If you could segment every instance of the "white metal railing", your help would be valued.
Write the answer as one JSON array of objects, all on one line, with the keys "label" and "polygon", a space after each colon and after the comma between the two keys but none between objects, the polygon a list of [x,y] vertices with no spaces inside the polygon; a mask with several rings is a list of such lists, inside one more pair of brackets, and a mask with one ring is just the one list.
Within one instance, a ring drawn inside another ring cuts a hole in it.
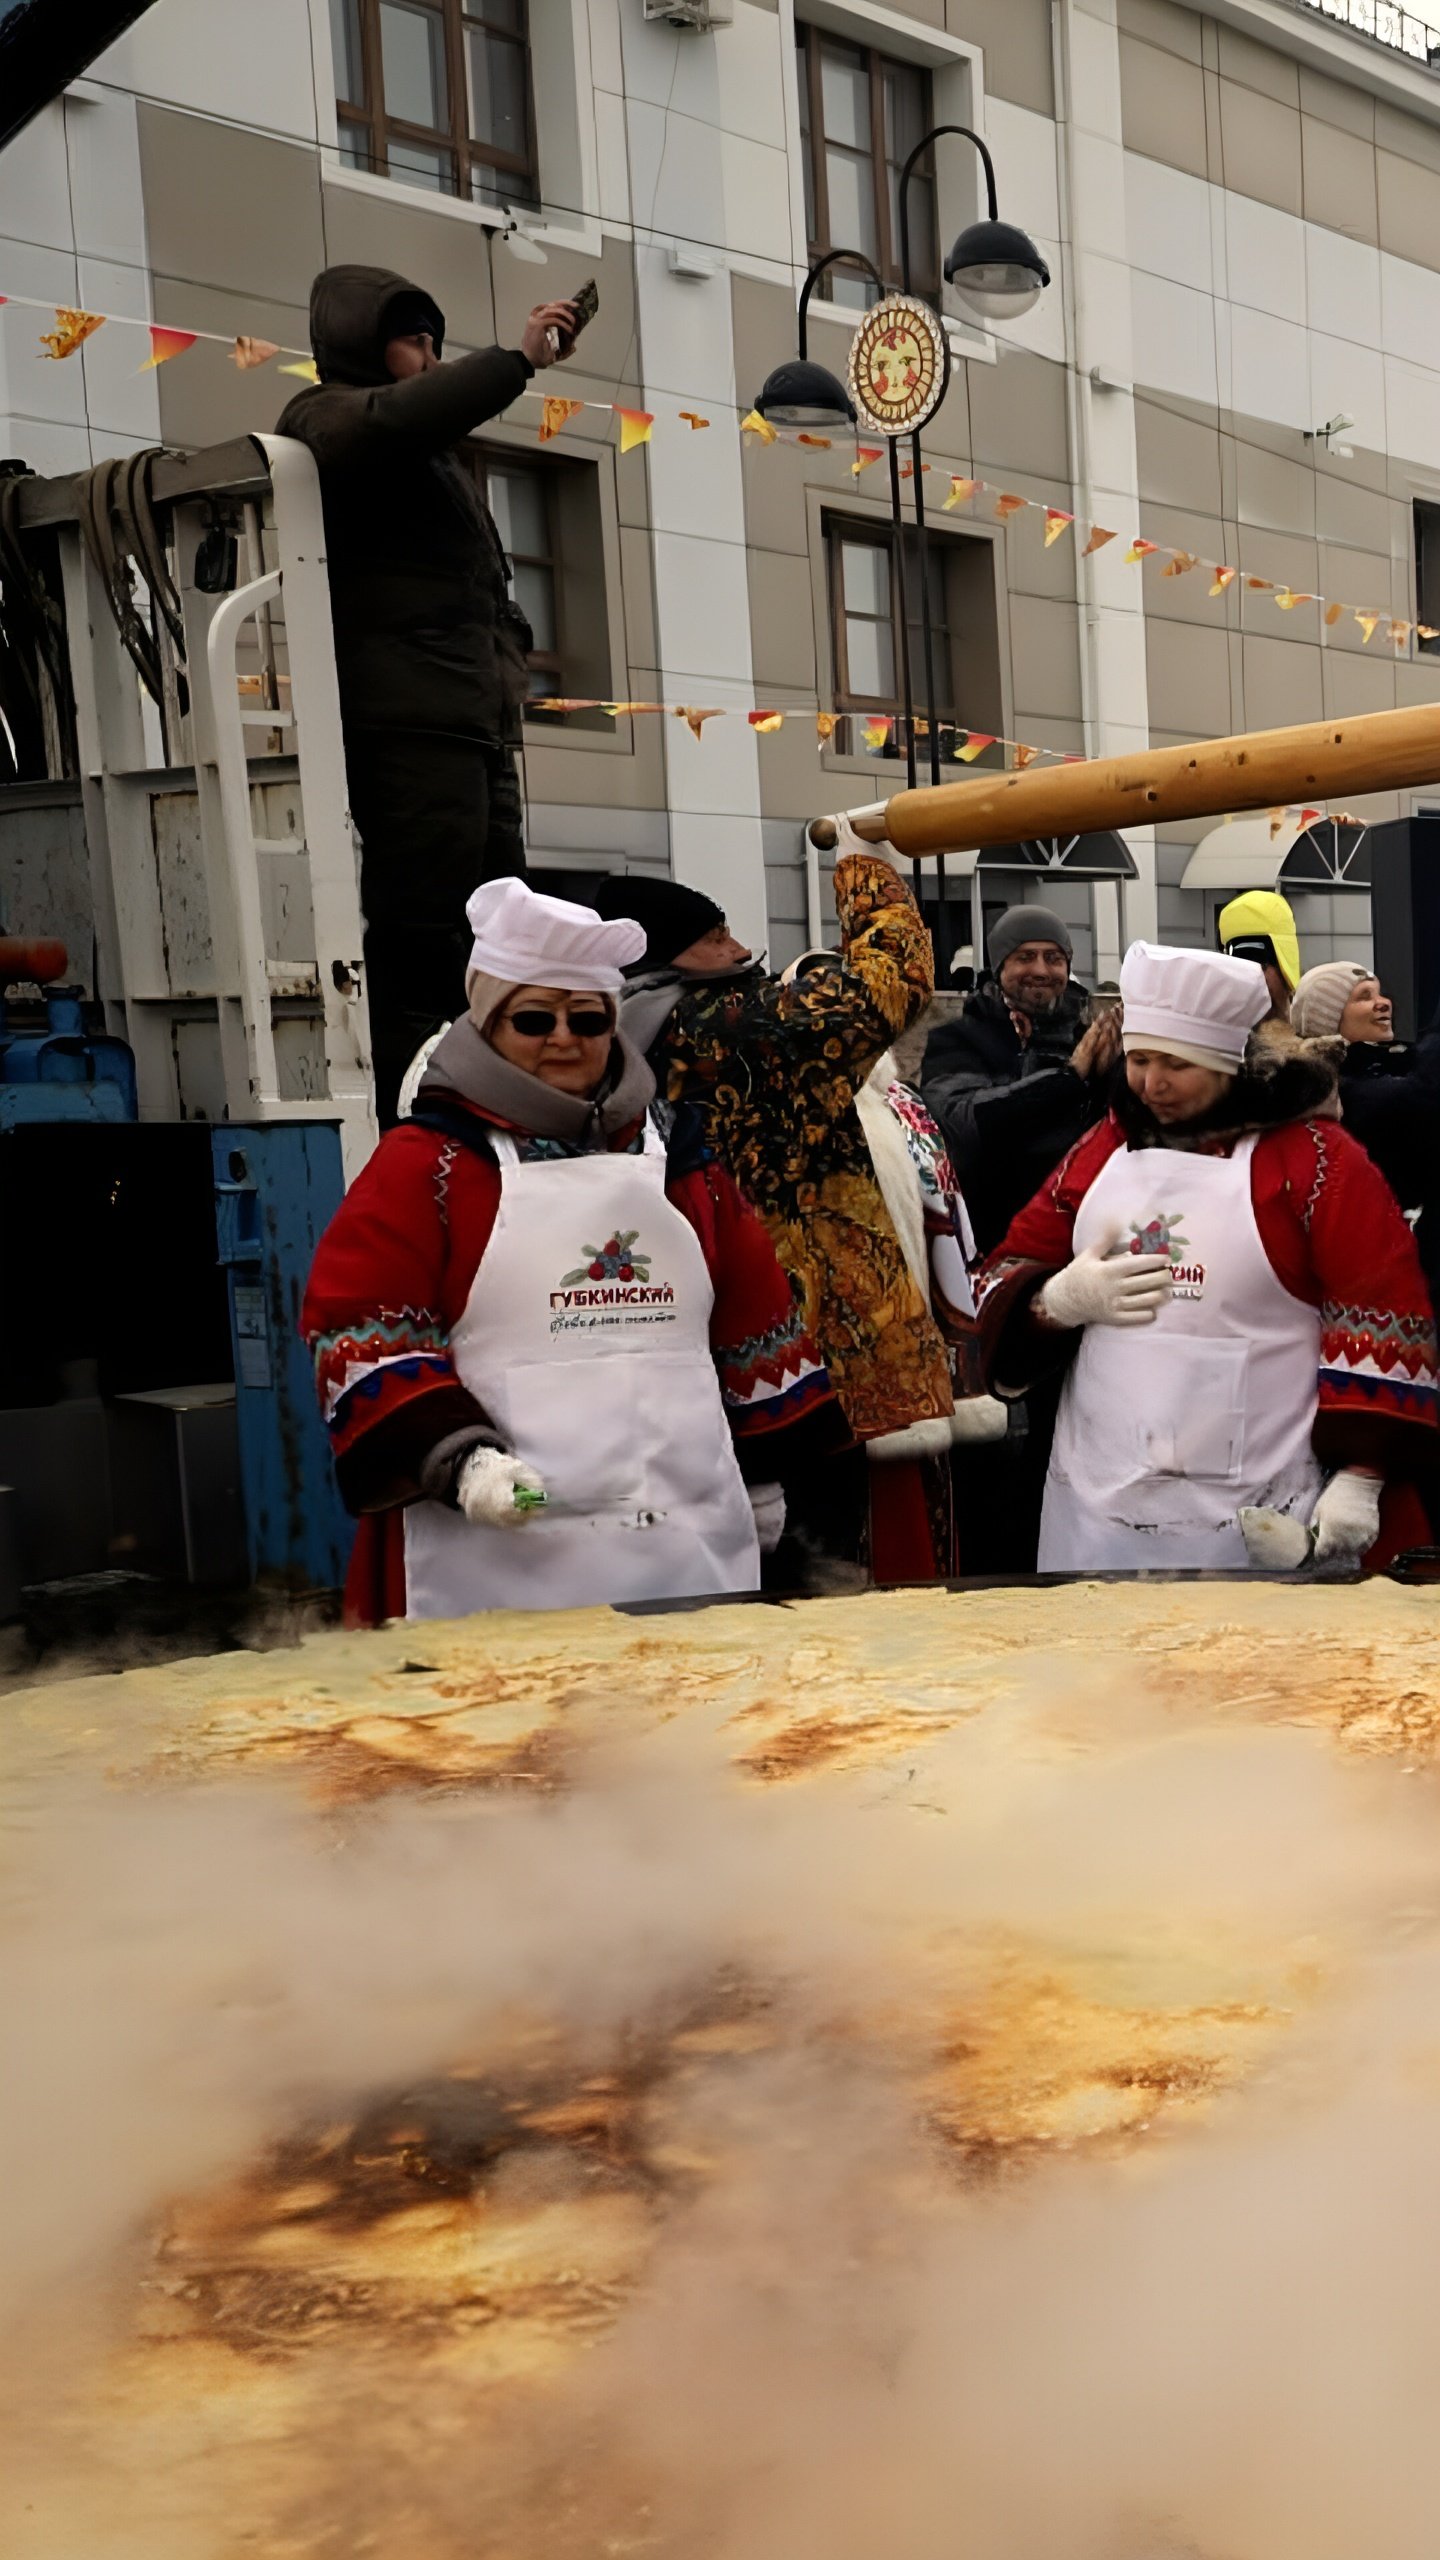
[{"label": "white metal railing", "polygon": [[1392,0],[1292,0],[1292,5],[1323,16],[1433,72],[1440,72],[1440,30]]}]

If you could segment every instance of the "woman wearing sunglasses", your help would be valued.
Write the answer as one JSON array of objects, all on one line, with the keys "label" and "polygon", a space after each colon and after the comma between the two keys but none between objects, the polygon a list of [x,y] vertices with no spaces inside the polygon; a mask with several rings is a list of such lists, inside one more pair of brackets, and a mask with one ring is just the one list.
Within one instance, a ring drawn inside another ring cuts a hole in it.
[{"label": "woman wearing sunglasses", "polygon": [[479,888],[466,909],[475,937],[467,980],[468,1009],[433,1049],[409,1120],[387,1134],[320,1241],[303,1312],[343,1496],[362,1520],[346,1593],[350,1623],[739,1591],[758,1587],[760,1551],[781,1534],[784,1475],[848,1443],[848,1431],[763,1227],[707,1152],[694,1115],[656,1102],[651,1070],[616,1027],[622,968],[644,950],[642,930],[503,878]]}]

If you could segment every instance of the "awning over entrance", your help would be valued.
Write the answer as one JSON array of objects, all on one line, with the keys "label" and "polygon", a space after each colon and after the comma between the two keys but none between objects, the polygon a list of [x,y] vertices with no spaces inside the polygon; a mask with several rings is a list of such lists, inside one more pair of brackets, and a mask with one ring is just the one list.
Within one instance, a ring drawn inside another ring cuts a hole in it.
[{"label": "awning over entrance", "polygon": [[1196,845],[1180,881],[1181,888],[1236,892],[1248,889],[1353,891],[1370,892],[1369,827],[1355,821],[1321,818],[1303,829],[1289,816],[1273,832],[1270,817],[1238,819],[1215,827]]},{"label": "awning over entrance", "polygon": [[[946,881],[969,882],[978,872],[1031,872],[1040,877],[1063,877],[1085,881],[1136,878],[1135,860],[1121,837],[1111,830],[1090,833],[1021,840],[943,855]],[[922,876],[934,878],[939,857],[928,855],[921,858]]]}]

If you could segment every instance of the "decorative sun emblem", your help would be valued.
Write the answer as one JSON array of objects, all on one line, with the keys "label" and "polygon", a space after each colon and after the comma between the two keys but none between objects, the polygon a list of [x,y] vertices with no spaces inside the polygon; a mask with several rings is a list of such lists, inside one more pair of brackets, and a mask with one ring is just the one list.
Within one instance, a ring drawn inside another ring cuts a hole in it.
[{"label": "decorative sun emblem", "polygon": [[912,296],[889,295],[866,313],[854,334],[848,364],[849,389],[861,424],[872,432],[893,437],[919,430],[942,402],[949,380],[949,347],[942,325],[927,305]]}]

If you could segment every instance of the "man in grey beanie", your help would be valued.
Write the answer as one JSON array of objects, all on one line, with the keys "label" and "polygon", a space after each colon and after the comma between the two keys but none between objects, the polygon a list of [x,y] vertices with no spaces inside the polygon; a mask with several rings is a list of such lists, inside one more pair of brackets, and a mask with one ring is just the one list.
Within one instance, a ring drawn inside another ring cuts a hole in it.
[{"label": "man in grey beanie", "polygon": [[1109,1072],[1119,1054],[1119,1010],[1101,1005],[1090,1022],[1087,993],[1071,980],[1071,935],[1060,917],[1044,906],[1026,904],[1009,908],[992,927],[988,940],[989,972],[961,1015],[932,1033],[922,1068],[922,1092],[927,1107],[943,1132],[980,1249],[990,1250],[1068,1150],[1103,1113]]}]

